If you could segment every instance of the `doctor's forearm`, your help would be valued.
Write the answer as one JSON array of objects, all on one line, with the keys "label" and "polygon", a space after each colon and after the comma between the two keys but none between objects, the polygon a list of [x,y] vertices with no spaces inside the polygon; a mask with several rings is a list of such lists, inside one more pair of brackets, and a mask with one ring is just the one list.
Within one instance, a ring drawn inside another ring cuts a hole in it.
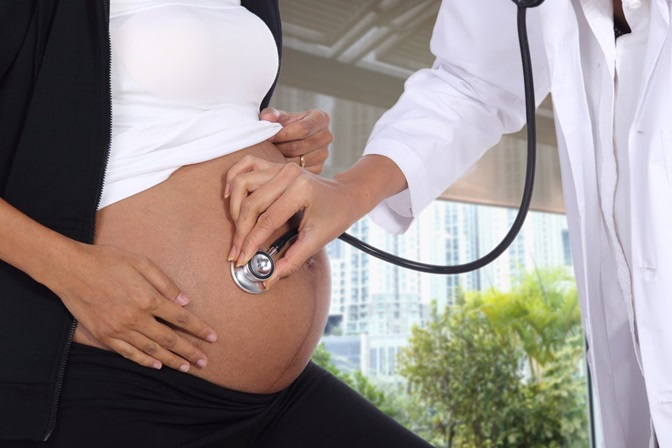
[{"label": "doctor's forearm", "polygon": [[363,157],[347,170],[334,176],[334,180],[346,187],[352,193],[353,205],[358,216],[362,217],[384,200],[402,191],[407,188],[407,181],[401,169],[390,159],[384,156],[371,154]]}]

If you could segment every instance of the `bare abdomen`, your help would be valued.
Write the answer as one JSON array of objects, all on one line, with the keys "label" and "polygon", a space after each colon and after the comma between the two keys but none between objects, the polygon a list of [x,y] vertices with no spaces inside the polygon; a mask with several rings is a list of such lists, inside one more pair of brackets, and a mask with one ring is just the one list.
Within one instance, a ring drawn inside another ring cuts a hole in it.
[{"label": "bare abdomen", "polygon": [[[243,292],[233,283],[226,258],[229,250],[234,229],[228,208],[228,200],[223,199],[225,176],[229,168],[246,153],[278,161],[284,160],[271,143],[265,143],[204,163],[181,168],[166,181],[150,189],[102,209],[97,216],[96,244],[113,245],[148,257],[166,273],[192,301],[186,307],[217,331],[218,342],[211,344],[194,339],[208,357],[209,363],[203,370],[193,366],[189,373],[231,389],[261,393],[277,391],[288,385],[304,368],[321,336],[329,309],[330,281],[328,262],[323,251],[311,258],[296,274],[279,282],[269,291],[260,295],[251,295]],[[75,336],[77,342],[101,346],[79,329]],[[287,224],[271,240],[289,228]]]}]

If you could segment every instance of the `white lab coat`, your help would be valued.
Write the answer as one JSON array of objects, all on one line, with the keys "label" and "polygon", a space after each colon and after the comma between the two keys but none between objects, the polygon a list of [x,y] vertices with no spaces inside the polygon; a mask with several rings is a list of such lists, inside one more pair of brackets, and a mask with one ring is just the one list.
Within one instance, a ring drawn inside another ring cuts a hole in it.
[{"label": "white lab coat", "polygon": [[[590,349],[587,354],[596,393],[604,446],[611,448],[633,448],[653,446],[652,421],[661,447],[672,447],[672,39],[670,25],[670,0],[642,0],[651,2],[648,44],[642,69],[643,83],[638,97],[633,124],[627,134],[630,177],[630,199],[631,267],[626,261],[614,231],[613,201],[616,172],[614,161],[614,40],[611,0],[549,0],[528,13],[528,28],[535,71],[536,97],[539,101],[552,91],[568,226],[585,331]],[[443,1],[432,40],[432,50],[437,58],[433,68],[417,72],[407,82],[400,102],[383,116],[374,129],[365,153],[386,155],[397,163],[406,176],[410,188],[384,202],[371,215],[375,222],[394,232],[404,231],[416,215],[506,133],[517,131],[524,123],[523,79],[516,30],[516,6],[509,0]]]}]

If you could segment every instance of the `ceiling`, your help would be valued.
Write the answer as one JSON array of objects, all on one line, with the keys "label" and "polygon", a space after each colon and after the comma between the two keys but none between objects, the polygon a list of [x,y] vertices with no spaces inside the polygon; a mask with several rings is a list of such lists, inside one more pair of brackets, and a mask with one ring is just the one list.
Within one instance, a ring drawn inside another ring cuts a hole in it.
[{"label": "ceiling", "polygon": [[[429,43],[440,4],[440,0],[284,0],[280,3],[283,23],[283,66],[279,84],[383,108],[389,108],[394,104],[403,90],[403,81],[418,69],[430,66],[434,59],[429,49]],[[468,174],[445,193],[444,198],[465,201],[510,206],[517,205],[525,169],[524,144],[511,144],[511,139],[525,139],[524,129],[488,152]],[[551,101],[548,97],[537,112],[538,139],[540,143],[537,182],[533,208],[560,213],[564,210],[561,188]],[[351,158],[353,163],[361,152],[361,148],[356,148]],[[507,172],[501,173],[501,166],[506,166]]]},{"label": "ceiling", "polygon": [[431,65],[433,58],[427,46],[439,7],[439,0],[319,0],[289,0],[282,3],[283,30],[285,47],[335,61],[405,78],[417,69]]}]

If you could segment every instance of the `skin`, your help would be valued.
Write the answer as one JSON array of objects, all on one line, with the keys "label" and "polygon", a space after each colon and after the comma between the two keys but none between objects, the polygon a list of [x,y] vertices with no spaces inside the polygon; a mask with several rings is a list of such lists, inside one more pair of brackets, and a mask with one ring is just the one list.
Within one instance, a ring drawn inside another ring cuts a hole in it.
[{"label": "skin", "polygon": [[303,156],[306,169],[315,174],[320,174],[329,155],[328,147],[333,140],[333,134],[329,131],[330,116],[321,110],[313,110],[292,114],[271,108],[266,108],[260,114],[260,119],[272,122],[278,122],[283,125],[283,129],[270,139],[289,162],[299,163],[299,157]]},{"label": "skin", "polygon": [[[184,306],[197,300],[185,295],[167,275],[146,257],[109,245],[89,245],[70,239],[41,225],[0,198],[0,259],[17,268],[47,287],[60,298],[88,335],[110,349],[143,366],[160,368],[164,365],[185,371],[193,364],[203,367],[209,360],[199,345],[213,343],[217,338],[216,331]],[[307,168],[314,172],[320,172],[328,155],[328,145],[333,138],[328,128],[329,117],[321,111],[311,111],[295,114],[265,108],[260,117],[286,126],[276,136],[273,142],[289,163],[303,154]]]},{"label": "skin", "polygon": [[[286,279],[261,296],[252,296],[238,288],[234,283],[226,257],[234,232],[233,222],[228,213],[228,203],[222,198],[225,185],[224,175],[231,166],[247,154],[287,165],[283,156],[272,143],[267,141],[208,161],[181,167],[163,182],[98,211],[95,242],[140,254],[151,260],[192,299],[185,309],[206,320],[219,336],[215,344],[194,342],[209,362],[204,369],[197,363],[188,373],[231,389],[255,393],[268,393],[282,389],[297,377],[304,368],[323,331],[329,308],[330,284],[329,265],[323,252],[309,260],[302,268],[301,274]],[[108,349],[78,327],[74,338],[76,342]],[[146,340],[145,353],[156,353],[166,349]],[[275,239],[296,223],[290,220],[271,239]],[[261,247],[266,248],[272,243],[267,240]],[[294,162],[287,164],[299,168]],[[180,370],[187,370],[185,363]]]},{"label": "skin", "polygon": [[[236,223],[236,234],[228,257],[239,265],[246,264],[256,248],[282,223],[299,210],[303,210],[303,217],[299,226],[299,238],[277,263],[274,276],[266,282],[269,288],[279,280],[297,271],[306,260],[364,216],[383,200],[407,188],[406,179],[397,165],[384,156],[369,155],[362,158],[347,170],[335,176],[333,180],[325,179],[291,166],[283,166],[252,158],[246,158],[232,168],[227,175],[227,195],[231,195],[230,212]],[[629,30],[621,0],[613,0],[614,20],[623,30]]]},{"label": "skin", "polygon": [[230,213],[237,226],[229,260],[237,260],[238,265],[243,266],[267,238],[274,232],[278,225],[285,222],[298,211],[304,211],[299,227],[299,237],[276,264],[275,275],[265,284],[269,288],[280,279],[296,272],[307,259],[347,229],[384,199],[407,188],[405,177],[395,163],[383,156],[371,155],[362,158],[348,170],[330,179],[322,178],[292,164],[286,165],[276,164],[254,157],[245,157],[227,173],[228,194],[230,198]]},{"label": "skin", "polygon": [[614,22],[616,26],[625,31],[629,33],[631,31],[626,19],[623,8],[622,0],[613,0]]}]

